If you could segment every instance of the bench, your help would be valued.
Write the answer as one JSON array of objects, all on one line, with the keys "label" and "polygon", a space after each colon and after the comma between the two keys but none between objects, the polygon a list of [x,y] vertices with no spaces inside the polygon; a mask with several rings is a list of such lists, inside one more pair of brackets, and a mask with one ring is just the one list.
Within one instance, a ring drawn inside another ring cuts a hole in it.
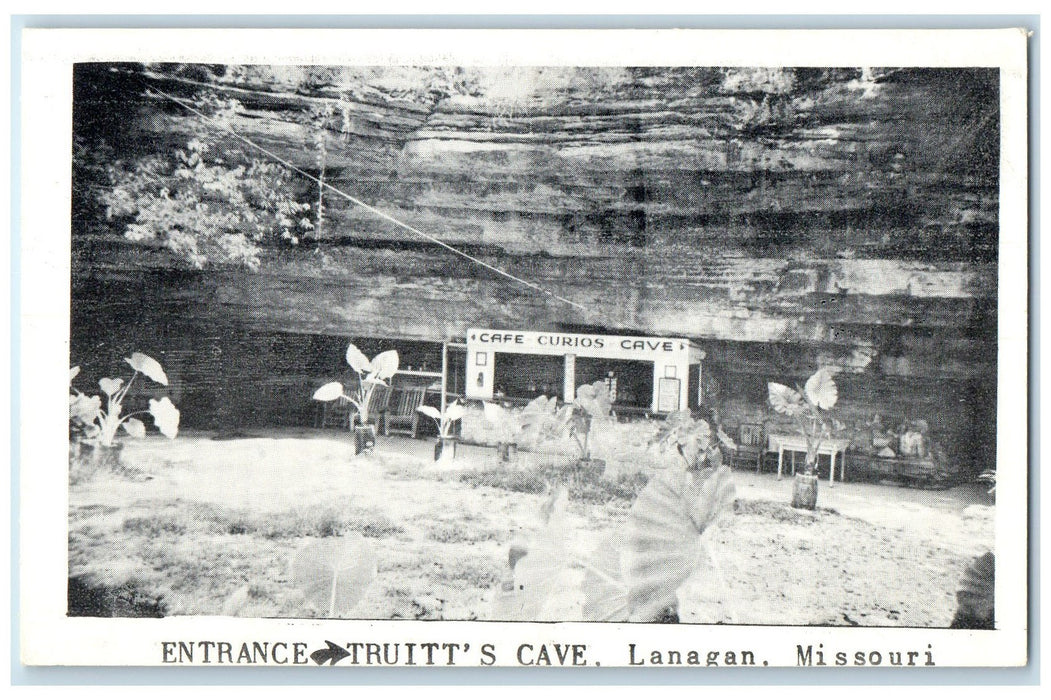
[{"label": "bench", "polygon": [[403,387],[393,389],[390,398],[386,411],[383,415],[383,435],[389,435],[391,431],[409,435],[414,438],[418,437],[420,413],[417,409],[423,405],[427,387]]},{"label": "bench", "polygon": [[869,477],[879,480],[885,479],[895,481],[904,486],[934,489],[948,488],[953,482],[951,475],[941,464],[931,459],[895,457],[891,458],[874,456],[859,461],[861,470],[868,473]]}]

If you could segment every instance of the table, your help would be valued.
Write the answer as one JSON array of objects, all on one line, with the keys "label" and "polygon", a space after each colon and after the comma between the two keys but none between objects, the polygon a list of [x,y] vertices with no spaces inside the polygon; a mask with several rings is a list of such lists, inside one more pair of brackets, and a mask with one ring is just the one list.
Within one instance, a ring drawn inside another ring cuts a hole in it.
[{"label": "table", "polygon": [[[786,434],[770,433],[768,437],[768,452],[778,452],[778,478],[782,478],[783,455],[786,450],[792,453],[792,473],[795,474],[794,452],[807,452],[806,439],[800,434]],[[830,475],[829,480],[830,486],[834,485],[834,478],[837,454],[839,455],[840,463],[840,480],[843,481],[845,477],[845,452],[850,443],[849,439],[835,439],[827,438],[822,440],[818,450],[818,456],[827,454],[830,458]]]}]

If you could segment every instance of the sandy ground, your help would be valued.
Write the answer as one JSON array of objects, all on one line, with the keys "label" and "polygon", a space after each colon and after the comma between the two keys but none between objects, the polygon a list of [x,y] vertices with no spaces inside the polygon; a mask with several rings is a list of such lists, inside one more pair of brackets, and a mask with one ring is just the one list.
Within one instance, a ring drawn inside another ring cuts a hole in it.
[{"label": "sandy ground", "polygon": [[[70,575],[92,588],[115,591],[125,604],[112,607],[111,614],[144,614],[136,606],[149,603],[168,615],[208,614],[305,617],[324,614],[292,586],[290,561],[297,547],[312,539],[350,531],[360,531],[378,551],[378,576],[350,616],[363,618],[488,619],[494,595],[506,574],[509,543],[528,538],[539,527],[542,496],[460,482],[460,470],[497,468],[495,453],[482,448],[462,448],[453,469],[440,469],[428,460],[431,442],[383,437],[373,457],[355,457],[346,433],[301,431],[270,437],[224,441],[188,434],[171,443],[156,439],[128,443],[124,457],[130,475],[101,474],[70,486]],[[979,490],[922,491],[882,485],[821,482],[817,513],[790,510],[791,480],[735,471],[738,502],[735,514],[711,536],[717,567],[708,559],[679,592],[682,621],[709,623],[946,626],[953,616],[956,585],[969,559],[993,547],[993,508],[983,506]],[[582,565],[627,514],[629,503],[592,504],[571,502],[566,536],[572,554],[559,591],[544,609],[544,619],[580,619]]]}]

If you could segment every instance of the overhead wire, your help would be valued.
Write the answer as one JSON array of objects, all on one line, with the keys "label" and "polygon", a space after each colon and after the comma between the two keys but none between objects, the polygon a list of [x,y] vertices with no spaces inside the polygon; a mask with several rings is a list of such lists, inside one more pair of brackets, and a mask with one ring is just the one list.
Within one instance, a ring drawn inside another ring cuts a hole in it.
[{"label": "overhead wire", "polygon": [[585,312],[590,312],[587,307],[530,281],[482,260],[445,242],[440,239],[398,219],[350,194],[323,181],[284,158],[240,134],[231,127],[214,119],[192,105],[141,80],[146,90],[175,103],[209,123],[223,130],[241,142],[260,152],[289,169],[316,183],[322,188],[335,194],[378,217],[418,236],[456,255],[464,258],[498,275]]}]

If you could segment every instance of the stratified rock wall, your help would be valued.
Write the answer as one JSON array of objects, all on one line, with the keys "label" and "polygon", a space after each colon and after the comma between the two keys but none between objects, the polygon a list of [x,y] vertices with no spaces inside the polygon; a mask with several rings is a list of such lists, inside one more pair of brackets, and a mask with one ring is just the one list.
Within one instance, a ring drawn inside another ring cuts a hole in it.
[{"label": "stratified rock wall", "polygon": [[[261,269],[154,275],[179,265],[164,253],[82,236],[75,221],[74,293],[101,294],[111,280],[149,279],[158,304],[191,304],[198,319],[233,319],[248,329],[438,341],[461,335],[467,326],[588,329],[690,337],[715,349],[709,361],[732,391],[751,395],[768,380],[803,376],[817,363],[837,365],[853,375],[863,413],[943,410],[947,424],[958,396],[989,396],[995,387],[998,200],[998,97],[996,72],[978,70],[548,69],[519,72],[528,89],[511,100],[496,88],[413,92],[377,70],[367,85],[322,81],[305,87],[245,69],[180,72],[158,67],[117,72],[84,66],[77,74],[81,129],[102,132],[127,154],[170,151],[208,126],[164,97],[146,94],[145,84],[183,98],[204,87],[241,101],[235,131],[308,172],[317,173],[316,123],[303,116],[312,106],[336,105],[325,127],[326,183],[478,258],[585,306],[583,311],[496,275],[328,191],[320,239],[269,253]],[[953,434],[991,434],[991,409],[983,409],[973,424],[953,425]],[[316,185],[303,180],[303,201],[317,199]],[[120,120],[113,117],[114,95],[122,95]],[[93,314],[89,295],[75,313]]]}]

